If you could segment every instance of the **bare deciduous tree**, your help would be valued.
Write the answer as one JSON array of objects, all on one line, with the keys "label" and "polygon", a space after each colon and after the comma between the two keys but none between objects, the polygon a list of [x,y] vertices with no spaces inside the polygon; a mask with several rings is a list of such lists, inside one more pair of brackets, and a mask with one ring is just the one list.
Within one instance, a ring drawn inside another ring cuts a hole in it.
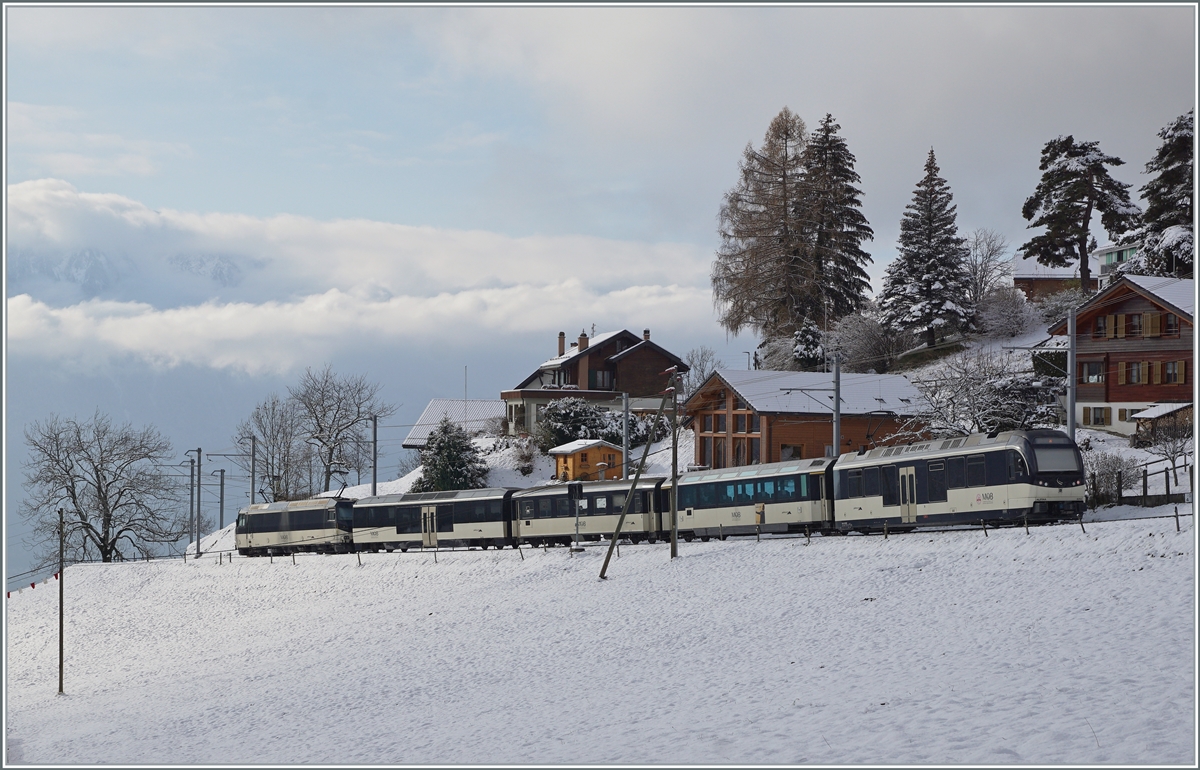
[{"label": "bare deciduous tree", "polygon": [[[1056,408],[1044,378],[1035,378],[1029,359],[1013,352],[997,353],[971,350],[959,353],[944,360],[913,382],[922,397],[915,415],[897,430],[892,438],[913,438],[927,435],[937,438],[968,435],[974,433],[1016,429],[1055,422]],[[1040,379],[1042,386],[1034,385]]]},{"label": "bare deciduous tree", "polygon": [[995,287],[986,294],[977,306],[977,326],[984,334],[994,337],[1015,337],[1028,331],[1040,318],[1037,309],[1026,301],[1024,293],[1015,287],[999,285]]},{"label": "bare deciduous tree", "polygon": [[690,369],[681,376],[681,384],[680,403],[690,397],[711,374],[723,365],[712,348],[704,345],[690,349],[683,357],[683,361]]},{"label": "bare deciduous tree", "polygon": [[967,276],[967,289],[971,307],[979,307],[986,297],[995,289],[1003,286],[1011,275],[1011,263],[1008,257],[1009,242],[1001,233],[985,228],[978,228],[967,236],[968,252],[965,261]]},{"label": "bare deciduous tree", "polygon": [[382,401],[378,396],[381,386],[367,381],[363,376],[340,376],[334,373],[331,365],[327,364],[320,372],[307,368],[296,388],[289,388],[290,397],[300,406],[302,424],[306,439],[316,449],[316,459],[321,471],[321,491],[329,491],[332,474],[338,467],[348,470],[361,465],[360,453],[363,442],[370,444],[365,432],[373,415],[382,418],[393,414],[396,407]]},{"label": "bare deciduous tree", "polygon": [[[290,399],[284,399],[273,393],[257,405],[249,418],[238,425],[235,441],[253,435],[256,443],[255,471],[264,482],[264,486],[273,501],[304,499],[316,492],[307,482],[307,471],[312,447],[306,443],[301,411],[298,403]],[[236,463],[246,471],[250,471],[250,456],[236,457]]]},{"label": "bare deciduous tree", "polygon": [[33,524],[38,567],[58,560],[58,508],[65,509],[66,551],[73,562],[99,559],[108,562],[151,556],[188,533],[188,511],[180,505],[179,484],[162,465],[173,461],[172,443],[151,426],[135,430],[129,423],[114,426],[110,418],[98,411],[87,421],[51,415],[45,422],[33,422],[23,430],[31,458],[24,464],[26,497],[20,509],[21,517]]},{"label": "bare deciduous tree", "polygon": [[1193,427],[1189,418],[1191,410],[1182,409],[1154,420],[1146,436],[1149,442],[1146,448],[1150,453],[1160,457],[1171,464],[1174,482],[1178,487],[1179,481],[1177,469],[1178,461],[1193,450]]},{"label": "bare deciduous tree", "polygon": [[909,331],[894,329],[881,323],[878,312],[873,304],[868,303],[862,312],[844,316],[828,336],[827,345],[831,352],[836,351],[842,355],[842,368],[848,372],[866,372],[887,373],[899,356],[919,343],[917,336]]}]

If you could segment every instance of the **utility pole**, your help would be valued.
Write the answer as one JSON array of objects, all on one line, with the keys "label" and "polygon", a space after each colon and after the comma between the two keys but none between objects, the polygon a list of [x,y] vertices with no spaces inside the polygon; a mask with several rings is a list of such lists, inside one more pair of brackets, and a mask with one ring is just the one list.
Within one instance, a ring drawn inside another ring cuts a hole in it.
[{"label": "utility pole", "polygon": [[372,472],[371,493],[372,497],[377,495],[378,446],[377,432],[378,424],[378,415],[372,415]]},{"label": "utility pole", "polygon": [[200,544],[200,527],[201,505],[202,453],[202,449],[197,447],[196,466],[196,500],[195,529],[196,555],[198,559],[201,555]]},{"label": "utility pole", "polygon": [[623,422],[622,451],[622,480],[628,480],[629,476],[629,425],[630,413],[629,396],[627,392],[622,393]]},{"label": "utility pole", "polygon": [[[196,476],[195,459],[189,457],[189,520],[188,524],[189,530],[189,534],[192,527],[191,519],[194,514],[195,506],[195,482]],[[186,546],[185,548],[185,559],[186,557]]]},{"label": "utility pole", "polygon": [[678,510],[677,503],[678,465],[677,445],[678,433],[678,401],[677,396],[678,372],[672,375],[670,380],[672,400],[672,482],[670,496],[671,537],[670,559],[678,557]]},{"label": "utility pole", "polygon": [[1076,310],[1073,305],[1068,312],[1068,341],[1066,383],[1067,403],[1067,432],[1072,441],[1075,441],[1076,384]]},{"label": "utility pole", "polygon": [[225,469],[221,468],[209,475],[219,475],[219,530],[224,528],[223,518],[224,502],[224,491],[225,487],[224,482],[224,477]]},{"label": "utility pole", "polygon": [[[833,433],[834,449],[833,456],[835,460],[841,453],[841,443],[840,372],[840,352],[835,352],[833,356],[834,376],[834,390]],[[837,479],[839,473],[833,472],[833,487],[835,500],[836,499],[839,485]]]},{"label": "utility pole", "polygon": [[64,572],[65,560],[65,532],[64,509],[58,508],[60,537],[59,560],[59,572],[58,577],[60,590],[59,595],[59,680],[58,695],[64,695],[64,586],[65,576]]}]

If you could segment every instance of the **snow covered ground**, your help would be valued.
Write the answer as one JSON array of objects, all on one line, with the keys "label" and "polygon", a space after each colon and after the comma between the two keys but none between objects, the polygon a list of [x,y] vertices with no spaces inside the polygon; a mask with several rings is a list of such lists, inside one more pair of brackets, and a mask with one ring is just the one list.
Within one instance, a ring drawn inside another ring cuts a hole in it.
[{"label": "snow covered ground", "polygon": [[[66,694],[57,697],[57,589],[55,583],[14,594],[7,602],[6,743],[8,763],[68,764],[309,763],[630,763],[1195,764],[1195,531],[1189,515],[1177,534],[1174,519],[1098,522],[1041,528],[859,537],[680,543],[681,559],[670,561],[666,545],[623,546],[605,581],[598,580],[602,548],[572,556],[567,549],[375,554],[264,559],[232,558],[212,552],[199,560],[72,566],[66,573]],[[229,548],[233,537],[227,528],[205,546]]]}]

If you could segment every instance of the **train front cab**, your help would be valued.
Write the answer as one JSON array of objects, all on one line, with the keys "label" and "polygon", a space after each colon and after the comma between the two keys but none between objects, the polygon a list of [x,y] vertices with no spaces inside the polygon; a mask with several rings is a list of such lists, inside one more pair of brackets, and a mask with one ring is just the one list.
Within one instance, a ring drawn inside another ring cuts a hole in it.
[{"label": "train front cab", "polygon": [[240,510],[235,527],[235,544],[240,555],[259,555],[310,552],[341,553],[351,549],[352,501],[333,498],[316,498],[298,501],[254,504]]}]

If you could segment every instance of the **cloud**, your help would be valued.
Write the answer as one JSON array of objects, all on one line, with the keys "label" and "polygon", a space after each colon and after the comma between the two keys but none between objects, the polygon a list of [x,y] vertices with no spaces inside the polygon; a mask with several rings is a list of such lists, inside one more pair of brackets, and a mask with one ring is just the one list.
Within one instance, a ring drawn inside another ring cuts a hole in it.
[{"label": "cloud", "polygon": [[69,177],[88,176],[150,176],[158,172],[163,158],[191,156],[192,150],[186,143],[127,138],[119,135],[81,131],[76,126],[87,121],[87,116],[71,108],[53,105],[39,105],[20,102],[8,102],[9,131],[8,138],[10,155],[22,158],[26,164],[37,172]]},{"label": "cloud", "polygon": [[146,303],[94,300],[56,309],[25,294],[8,298],[8,349],[11,356],[40,359],[69,367],[90,369],[133,359],[164,369],[187,365],[252,374],[284,373],[336,353],[379,351],[408,341],[460,348],[488,339],[502,340],[505,335],[558,328],[565,319],[592,319],[604,328],[622,328],[631,316],[658,329],[680,332],[710,321],[708,290],[683,286],[632,286],[605,293],[593,291],[574,278],[557,284],[470,290],[427,296],[377,296],[366,290],[347,292],[336,289],[286,302],[212,302],[163,310]]}]

